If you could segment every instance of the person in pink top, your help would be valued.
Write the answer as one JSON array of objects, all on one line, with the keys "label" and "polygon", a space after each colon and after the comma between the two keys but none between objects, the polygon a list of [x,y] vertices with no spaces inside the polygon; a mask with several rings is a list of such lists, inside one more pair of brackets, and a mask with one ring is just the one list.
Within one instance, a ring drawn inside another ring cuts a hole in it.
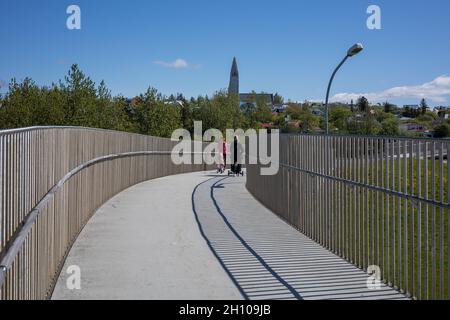
[{"label": "person in pink top", "polygon": [[228,147],[228,143],[227,145],[226,140],[219,140],[219,144],[218,147],[219,151],[218,166],[218,171],[219,173],[223,173],[226,167],[227,161]]}]

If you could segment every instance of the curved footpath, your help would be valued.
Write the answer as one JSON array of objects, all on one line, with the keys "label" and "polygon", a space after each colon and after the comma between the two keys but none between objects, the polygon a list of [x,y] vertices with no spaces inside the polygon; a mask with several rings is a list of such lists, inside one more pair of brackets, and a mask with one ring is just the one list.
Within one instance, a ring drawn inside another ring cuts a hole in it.
[{"label": "curved footpath", "polygon": [[[245,178],[232,178],[201,172],[168,177],[152,180],[132,187],[116,196],[100,208],[79,236],[68,257],[53,294],[53,299],[179,299],[183,300],[212,299],[406,299],[392,289],[384,286],[379,290],[369,290],[366,285],[367,274],[326,250],[285,223],[254,199],[245,189]],[[81,271],[81,290],[71,290],[67,289],[68,268],[74,265],[79,266]]]}]

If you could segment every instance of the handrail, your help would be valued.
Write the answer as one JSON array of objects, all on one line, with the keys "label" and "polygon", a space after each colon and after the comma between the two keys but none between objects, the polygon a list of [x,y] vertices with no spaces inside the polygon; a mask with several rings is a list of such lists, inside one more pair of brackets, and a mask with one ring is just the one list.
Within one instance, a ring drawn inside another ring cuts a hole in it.
[{"label": "handrail", "polygon": [[354,187],[358,187],[370,190],[375,191],[394,196],[404,199],[422,202],[426,204],[434,206],[437,208],[448,209],[450,210],[450,204],[429,199],[411,194],[394,191],[389,189],[368,184],[354,181],[325,174],[323,174],[309,170],[302,169],[298,167],[292,166],[286,164],[280,163],[280,167],[282,167],[300,172],[307,174],[311,176],[322,178]]},{"label": "handrail", "polygon": [[[21,227],[11,241],[11,244],[6,246],[6,252],[1,256],[0,265],[0,289],[3,287],[7,272],[13,263],[17,255],[29,234],[32,227],[35,223],[37,218],[42,210],[62,187],[69,180],[74,176],[83,170],[91,166],[102,162],[109,161],[121,158],[151,155],[170,155],[174,152],[164,151],[142,151],[138,152],[130,152],[117,154],[113,154],[96,158],[86,162],[73,169],[68,173],[56,184],[49,191],[38,203],[25,218]],[[205,154],[202,152],[189,152],[190,155],[201,154]]]},{"label": "handrail", "polygon": [[123,131],[118,131],[109,129],[95,128],[91,127],[73,126],[32,126],[30,127],[20,128],[8,129],[0,130],[0,136],[2,135],[9,134],[13,134],[32,131],[36,130],[40,130],[63,129],[73,129],[93,131],[107,132],[111,132],[116,134],[121,133],[119,134],[124,134],[138,136],[149,137],[149,135],[146,135],[142,134]]},{"label": "handrail", "polygon": [[330,135],[322,134],[318,134],[296,133],[283,133],[282,136],[303,137],[321,137],[334,138],[332,137],[341,138],[360,138],[390,140],[398,140],[403,141],[408,140],[406,141],[414,140],[426,142],[449,142],[450,138],[435,138],[419,137],[397,136],[387,136],[379,135],[381,136],[371,135],[345,134],[340,133],[336,134],[328,134]]}]

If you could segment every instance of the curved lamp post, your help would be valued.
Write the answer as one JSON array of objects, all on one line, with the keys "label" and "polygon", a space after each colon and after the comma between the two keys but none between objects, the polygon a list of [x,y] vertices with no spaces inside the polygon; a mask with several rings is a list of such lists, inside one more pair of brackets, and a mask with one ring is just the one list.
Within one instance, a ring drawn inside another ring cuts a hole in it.
[{"label": "curved lamp post", "polygon": [[347,60],[350,57],[352,57],[359,53],[363,50],[363,45],[359,43],[357,43],[349,49],[346,56],[336,68],[333,73],[329,82],[329,83],[326,96],[325,109],[325,126],[327,136],[329,133],[329,125],[328,120],[329,112],[329,108],[328,104],[330,91],[332,83],[336,74],[341,67]]}]

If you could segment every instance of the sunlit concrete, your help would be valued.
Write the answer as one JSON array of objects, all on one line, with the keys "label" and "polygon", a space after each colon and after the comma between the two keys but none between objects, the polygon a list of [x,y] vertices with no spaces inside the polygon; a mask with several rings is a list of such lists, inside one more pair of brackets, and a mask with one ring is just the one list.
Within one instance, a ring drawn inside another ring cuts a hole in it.
[{"label": "sunlit concrete", "polygon": [[[293,228],[254,199],[245,188],[245,177],[218,176],[213,173],[193,173],[149,181],[126,190],[104,205],[91,220],[81,234],[70,252],[52,299],[283,299],[342,299],[346,300],[367,299],[406,299],[403,295],[383,284],[376,291],[367,287],[368,275],[343,259],[333,254]],[[66,285],[66,269],[73,264],[81,267],[81,290],[69,290]]]},{"label": "sunlit concrete", "polygon": [[[210,178],[206,172],[167,177],[150,181],[132,187],[116,196],[100,208],[84,229],[71,250],[59,279],[53,295],[53,299],[242,299],[241,295],[210,250],[200,233],[192,209],[191,195],[196,185]],[[78,265],[81,270],[81,290],[69,290],[66,284],[68,275],[66,271],[70,265]]]}]

